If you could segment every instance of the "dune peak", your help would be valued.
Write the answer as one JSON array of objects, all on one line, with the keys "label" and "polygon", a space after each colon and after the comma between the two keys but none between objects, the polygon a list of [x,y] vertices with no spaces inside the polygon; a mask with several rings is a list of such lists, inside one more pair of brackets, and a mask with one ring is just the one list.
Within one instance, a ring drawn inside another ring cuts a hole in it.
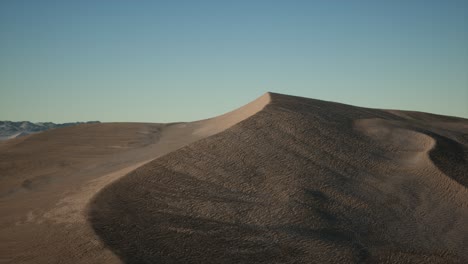
[{"label": "dune peak", "polygon": [[194,134],[206,136],[207,135],[212,135],[223,131],[252,116],[260,111],[271,102],[271,93],[267,92],[253,101],[241,107],[229,112],[219,116],[212,118],[199,121],[196,122],[199,128],[194,131]]}]

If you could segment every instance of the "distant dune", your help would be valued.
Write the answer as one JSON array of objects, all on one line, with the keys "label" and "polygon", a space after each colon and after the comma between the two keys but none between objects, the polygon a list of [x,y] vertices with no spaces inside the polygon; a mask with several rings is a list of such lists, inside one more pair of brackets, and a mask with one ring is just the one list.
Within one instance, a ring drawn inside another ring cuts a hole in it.
[{"label": "distant dune", "polygon": [[415,112],[372,109],[279,94],[267,93],[250,104],[221,116],[196,122],[164,124],[120,123],[87,124],[57,129],[0,143],[0,263],[468,263],[468,119]]}]

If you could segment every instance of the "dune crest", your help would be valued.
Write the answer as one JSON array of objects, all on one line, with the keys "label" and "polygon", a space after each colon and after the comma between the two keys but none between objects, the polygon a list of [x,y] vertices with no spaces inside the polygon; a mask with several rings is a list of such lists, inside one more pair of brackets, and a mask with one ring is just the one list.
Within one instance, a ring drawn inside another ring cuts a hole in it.
[{"label": "dune crest", "polygon": [[193,123],[195,126],[199,126],[193,133],[197,135],[207,136],[215,134],[221,132],[238,123],[254,115],[261,110],[267,105],[271,102],[271,93],[268,92],[263,95],[255,100],[237,109],[217,117],[212,118],[204,120],[197,121]]}]

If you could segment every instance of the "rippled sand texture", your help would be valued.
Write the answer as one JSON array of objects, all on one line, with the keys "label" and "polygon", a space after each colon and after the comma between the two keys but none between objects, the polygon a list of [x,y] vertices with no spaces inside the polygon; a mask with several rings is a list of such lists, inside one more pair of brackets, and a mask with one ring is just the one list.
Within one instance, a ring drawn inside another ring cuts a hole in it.
[{"label": "rippled sand texture", "polygon": [[150,162],[108,185],[94,196],[88,207],[88,222],[105,245],[125,263],[468,263],[468,120],[464,119],[413,112],[376,110],[297,97],[268,93],[250,105],[251,111],[242,111],[212,120],[210,125],[188,124],[199,127],[192,132],[201,139]]}]

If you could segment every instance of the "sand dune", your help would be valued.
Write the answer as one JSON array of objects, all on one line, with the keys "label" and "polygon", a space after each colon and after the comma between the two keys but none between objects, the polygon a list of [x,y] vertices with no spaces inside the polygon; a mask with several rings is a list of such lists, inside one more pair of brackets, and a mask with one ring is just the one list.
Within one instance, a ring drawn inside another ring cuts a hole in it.
[{"label": "sand dune", "polygon": [[[468,261],[468,194],[464,182],[467,178],[466,147],[467,120],[457,120],[460,124],[457,131],[443,129],[446,117],[410,118],[387,111],[367,109],[309,99],[271,94],[269,104],[253,116],[220,133],[196,142],[149,163],[108,186],[95,197],[90,207],[90,221],[97,234],[126,263],[399,263],[462,263]],[[446,165],[455,163],[459,166],[454,170],[447,169]]]},{"label": "sand dune", "polygon": [[0,143],[0,262],[11,263],[361,263],[468,263],[468,120],[415,112],[370,109],[298,97],[267,93],[250,104],[222,116],[190,123],[158,124],[119,123],[109,124],[91,124],[59,129]]},{"label": "sand dune", "polygon": [[197,140],[221,131],[253,114],[265,105],[265,96],[237,110],[219,117],[190,123],[158,124],[130,123],[84,124],[73,127],[61,128],[0,143],[0,236],[3,240],[0,244],[0,263],[119,263],[120,261],[100,242],[87,222],[85,208],[90,199],[102,188],[114,180],[149,161]]}]

